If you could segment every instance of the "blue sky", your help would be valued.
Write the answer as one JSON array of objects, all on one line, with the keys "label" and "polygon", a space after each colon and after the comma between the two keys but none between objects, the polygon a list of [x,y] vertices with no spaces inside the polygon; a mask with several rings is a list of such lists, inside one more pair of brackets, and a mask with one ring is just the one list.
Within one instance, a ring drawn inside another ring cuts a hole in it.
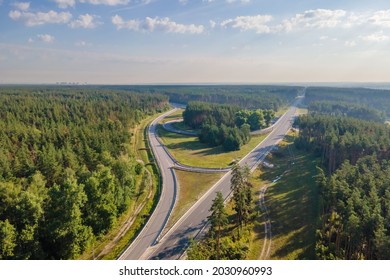
[{"label": "blue sky", "polygon": [[44,83],[67,82],[110,84],[175,83],[265,83],[288,82],[390,82],[390,2],[382,0],[361,1],[357,0],[313,0],[309,1],[291,0],[85,0],[48,0],[14,1],[0,0],[0,83]]}]

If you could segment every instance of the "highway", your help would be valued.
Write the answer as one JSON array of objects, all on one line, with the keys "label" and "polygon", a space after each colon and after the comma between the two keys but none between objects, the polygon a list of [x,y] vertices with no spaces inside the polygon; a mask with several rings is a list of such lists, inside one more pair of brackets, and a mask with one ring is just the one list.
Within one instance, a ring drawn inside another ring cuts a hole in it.
[{"label": "highway", "polygon": [[[163,183],[161,196],[158,204],[145,227],[138,236],[119,258],[132,260],[137,259],[178,259],[185,250],[191,237],[196,237],[206,224],[209,213],[209,209],[215,196],[216,192],[221,191],[225,198],[230,194],[230,183],[231,173],[227,172],[206,194],[191,207],[169,231],[162,237],[159,236],[168,219],[175,202],[176,197],[177,183],[173,167],[174,163],[173,159],[169,156],[163,146],[158,140],[156,129],[159,122],[168,115],[174,113],[175,109],[164,114],[153,121],[149,127],[148,136],[150,144],[162,174],[162,181]],[[302,98],[298,98],[286,113],[275,123],[273,131],[253,150],[245,157],[240,162],[241,165],[247,164],[253,171],[275,145],[284,138],[291,126],[295,115],[297,105],[301,102]]]},{"label": "highway", "polygon": [[[225,198],[229,196],[230,192],[230,186],[231,172],[228,172],[199,200],[195,203],[167,233],[161,238],[157,244],[147,250],[143,257],[149,259],[178,259],[186,249],[191,237],[196,237],[206,224],[212,202],[217,192],[221,191]],[[275,125],[273,131],[253,150],[244,158],[240,161],[240,165],[248,165],[252,172],[272,149],[275,146],[283,139],[291,127],[295,117],[297,105],[302,101],[303,97],[299,97],[285,114],[278,121]]]},{"label": "highway", "polygon": [[151,123],[148,129],[148,137],[151,148],[154,154],[161,172],[163,185],[162,187],[162,191],[159,202],[147,223],[136,239],[132,243],[119,258],[121,261],[126,259],[131,260],[142,259],[146,249],[154,244],[165,225],[175,202],[176,196],[177,182],[172,167],[174,163],[170,157],[166,153],[163,147],[158,140],[157,131],[156,131],[158,123],[164,118],[177,110],[176,108],[160,116]]}]

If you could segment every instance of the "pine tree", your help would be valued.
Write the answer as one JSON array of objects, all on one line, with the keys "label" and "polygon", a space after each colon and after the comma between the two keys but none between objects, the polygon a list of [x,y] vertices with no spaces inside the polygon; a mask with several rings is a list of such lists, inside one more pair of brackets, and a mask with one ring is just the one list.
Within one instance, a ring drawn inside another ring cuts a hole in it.
[{"label": "pine tree", "polygon": [[223,228],[227,223],[227,214],[224,205],[224,200],[223,196],[221,192],[217,192],[216,198],[213,201],[213,203],[210,209],[211,213],[212,214],[208,217],[208,221],[209,221],[211,226],[210,229],[211,234],[215,235],[216,239],[216,259],[219,260],[221,255],[220,243],[221,233]]}]

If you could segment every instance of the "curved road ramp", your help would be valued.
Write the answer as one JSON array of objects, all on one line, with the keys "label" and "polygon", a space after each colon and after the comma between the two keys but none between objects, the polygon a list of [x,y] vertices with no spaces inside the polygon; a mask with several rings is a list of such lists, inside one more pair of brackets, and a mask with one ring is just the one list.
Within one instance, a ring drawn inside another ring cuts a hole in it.
[{"label": "curved road ramp", "polygon": [[[173,167],[174,163],[173,161],[157,138],[156,128],[159,121],[176,110],[174,109],[153,121],[149,128],[149,141],[162,175],[162,190],[160,200],[158,204],[145,227],[134,241],[121,256],[120,259],[178,259],[185,251],[189,244],[190,239],[198,236],[200,232],[206,225],[210,207],[217,191],[221,191],[225,198],[229,196],[230,192],[230,187],[231,171],[227,172],[220,180],[189,209],[164,236],[160,236],[161,232],[164,227],[174,205],[176,197],[176,190],[178,185]],[[255,148],[238,163],[241,165],[248,165],[253,172],[260,163],[264,160],[267,155],[285,136],[292,126],[298,105],[304,97],[298,97],[288,111],[274,124],[272,132]]]}]

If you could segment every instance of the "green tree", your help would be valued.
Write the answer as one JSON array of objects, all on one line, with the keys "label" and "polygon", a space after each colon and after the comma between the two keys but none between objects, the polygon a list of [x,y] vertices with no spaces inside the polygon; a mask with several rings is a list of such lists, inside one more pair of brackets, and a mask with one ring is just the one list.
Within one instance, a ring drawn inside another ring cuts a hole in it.
[{"label": "green tree", "polygon": [[14,255],[14,249],[16,246],[16,231],[13,225],[9,223],[9,221],[8,220],[2,221],[0,219],[0,259],[11,259]]},{"label": "green tree", "polygon": [[250,129],[253,131],[261,129],[263,126],[264,128],[264,116],[262,111],[261,110],[257,110],[253,112],[252,113],[248,119],[248,124],[250,125]]},{"label": "green tree", "polygon": [[267,127],[270,126],[271,122],[274,118],[275,116],[275,112],[272,110],[265,110],[263,111],[264,115],[265,124]]},{"label": "green tree", "polygon": [[217,192],[216,198],[213,201],[212,205],[210,209],[211,213],[209,217],[208,218],[208,222],[209,220],[211,226],[210,230],[213,236],[214,234],[216,238],[216,246],[215,250],[216,254],[216,259],[219,260],[221,255],[220,241],[222,229],[227,223],[227,215],[224,204],[224,200],[223,196],[221,192]]},{"label": "green tree", "polygon": [[115,177],[108,166],[99,165],[98,170],[92,173],[92,175],[85,184],[85,190],[88,200],[84,208],[85,210],[85,219],[87,224],[91,226],[95,235],[105,234],[115,223],[118,212],[117,212],[115,186],[116,188]]},{"label": "green tree", "polygon": [[238,228],[238,234],[240,237],[240,231],[242,228],[243,224],[248,222],[251,212],[251,204],[252,200],[251,191],[251,186],[248,181],[250,173],[250,169],[247,165],[242,167],[236,163],[232,170],[231,185],[231,189],[233,193],[234,209],[236,213],[236,221]]},{"label": "green tree", "polygon": [[47,214],[46,241],[45,239],[46,250],[50,251],[50,255],[56,259],[75,259],[90,245],[93,239],[92,229],[84,224],[83,222],[81,209],[87,201],[87,197],[83,189],[83,185],[77,183],[74,172],[70,169],[67,169],[60,185],[55,184],[49,191],[49,197],[50,201],[49,206],[46,212]]}]

